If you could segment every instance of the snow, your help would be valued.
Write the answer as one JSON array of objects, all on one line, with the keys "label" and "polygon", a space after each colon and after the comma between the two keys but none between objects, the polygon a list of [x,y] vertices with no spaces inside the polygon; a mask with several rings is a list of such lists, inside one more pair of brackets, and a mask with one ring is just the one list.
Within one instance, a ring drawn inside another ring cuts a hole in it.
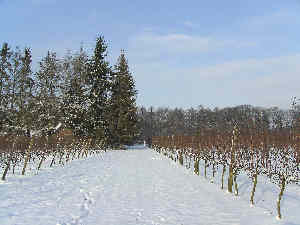
[{"label": "snow", "polygon": [[62,123],[60,121],[55,128],[54,129],[54,130],[58,130],[62,125]]},{"label": "snow", "polygon": [[[42,132],[42,130],[31,130],[30,132],[30,136],[36,136],[41,134]],[[63,125],[62,124],[60,121],[55,127],[50,127],[49,130],[53,129],[54,133],[55,132],[59,129],[61,129],[59,128]]]},{"label": "snow", "polygon": [[79,160],[74,160],[63,167],[58,165],[51,169],[46,167],[37,174],[32,165],[30,175],[21,176],[9,174],[7,180],[0,183],[0,224],[13,225],[27,224],[34,225],[123,225],[131,224],[144,225],[197,225],[201,224],[244,225],[278,224],[291,225],[300,224],[300,217],[298,213],[300,202],[300,193],[299,186],[291,185],[287,187],[287,191],[283,197],[282,208],[283,219],[276,221],[275,205],[278,188],[270,183],[258,183],[255,205],[250,208],[249,196],[251,187],[242,176],[238,178],[240,186],[239,196],[234,196],[221,189],[217,182],[211,183],[209,179],[195,175],[189,170],[153,150],[140,147],[122,151],[111,151]]}]

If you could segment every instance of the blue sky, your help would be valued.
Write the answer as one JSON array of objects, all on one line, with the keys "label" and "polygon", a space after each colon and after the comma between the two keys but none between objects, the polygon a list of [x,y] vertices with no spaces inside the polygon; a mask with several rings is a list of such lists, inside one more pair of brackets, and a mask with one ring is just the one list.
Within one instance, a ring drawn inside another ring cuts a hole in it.
[{"label": "blue sky", "polygon": [[129,63],[138,91],[138,105],[153,106],[184,107],[182,108],[196,107],[201,104],[207,107],[223,107],[244,104],[267,107],[276,106],[283,108],[289,108],[293,96],[300,97],[300,0],[263,0],[191,1],[161,0],[143,1],[139,0],[123,1],[112,0],[108,1],[90,0],[81,1],[67,0],[0,0],[0,24],[1,30],[0,43],[7,42],[12,46],[32,47],[35,63],[50,50],[56,51],[62,57],[67,50],[78,50],[82,42],[84,48],[91,49],[98,34],[104,35],[109,47],[109,61],[114,64],[122,48],[126,50]]}]

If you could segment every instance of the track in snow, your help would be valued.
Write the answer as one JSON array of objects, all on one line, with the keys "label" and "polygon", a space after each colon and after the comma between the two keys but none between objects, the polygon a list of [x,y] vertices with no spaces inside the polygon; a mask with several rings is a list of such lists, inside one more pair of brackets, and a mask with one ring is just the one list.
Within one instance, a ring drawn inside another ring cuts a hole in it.
[{"label": "track in snow", "polygon": [[248,202],[221,191],[217,185],[211,184],[206,180],[190,173],[184,168],[149,149],[142,150],[118,151],[110,151],[99,156],[71,162],[62,168],[45,169],[37,176],[18,178],[10,177],[7,183],[0,184],[0,224],[15,225],[19,224],[52,225],[125,225],[129,224],[148,225],[180,225],[219,224],[226,225],[249,224],[253,225],[257,224],[283,224],[259,207],[250,208]]}]

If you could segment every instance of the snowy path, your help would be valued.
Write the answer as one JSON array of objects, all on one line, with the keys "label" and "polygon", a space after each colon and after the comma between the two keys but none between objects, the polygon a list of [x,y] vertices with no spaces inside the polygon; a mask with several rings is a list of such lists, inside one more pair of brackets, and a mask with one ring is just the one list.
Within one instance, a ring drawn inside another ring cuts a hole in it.
[{"label": "snowy path", "polygon": [[23,224],[38,225],[58,225],[76,224],[81,225],[129,225],[133,224],[142,225],[204,225],[215,224],[230,225],[245,224],[258,225],[287,224],[282,221],[277,221],[274,216],[267,213],[259,207],[250,208],[249,203],[242,199],[235,197],[220,190],[218,186],[210,183],[202,178],[191,174],[184,168],[180,166],[151,150],[114,151],[102,154],[103,160],[100,156],[72,162],[62,168],[44,169],[38,176],[12,177],[5,183],[0,183],[0,224],[15,225]]}]

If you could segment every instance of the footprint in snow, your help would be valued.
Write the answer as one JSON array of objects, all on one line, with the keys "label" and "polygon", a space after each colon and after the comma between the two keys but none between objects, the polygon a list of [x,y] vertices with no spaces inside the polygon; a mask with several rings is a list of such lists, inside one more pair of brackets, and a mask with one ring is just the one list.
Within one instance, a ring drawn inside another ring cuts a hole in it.
[{"label": "footprint in snow", "polygon": [[80,208],[80,212],[81,212],[79,216],[74,216],[71,221],[70,223],[59,223],[56,225],[81,225],[82,223],[82,219],[87,217],[92,211],[91,212],[90,206],[94,203],[94,199],[91,197],[91,193],[87,192],[84,192],[83,189],[79,189],[81,190],[79,191],[83,193],[83,201]]}]

